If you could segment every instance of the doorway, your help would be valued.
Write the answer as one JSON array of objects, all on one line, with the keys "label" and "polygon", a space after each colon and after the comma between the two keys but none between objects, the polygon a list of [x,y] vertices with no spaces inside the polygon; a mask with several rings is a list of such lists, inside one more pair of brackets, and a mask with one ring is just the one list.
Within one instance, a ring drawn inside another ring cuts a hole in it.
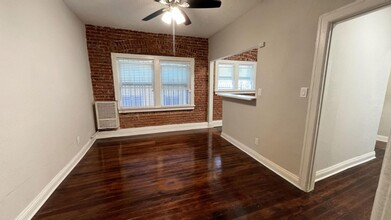
[{"label": "doorway", "polygon": [[391,5],[383,8],[343,21],[334,24],[332,29],[323,95],[316,148],[315,167],[316,182],[318,181],[375,158],[375,148],[381,117],[383,110],[391,66]]},{"label": "doorway", "polygon": [[300,185],[302,189],[308,192],[314,190],[316,176],[315,161],[315,156],[317,140],[319,131],[323,97],[324,93],[329,54],[330,54],[332,36],[334,25],[346,21],[352,20],[363,15],[369,14],[383,8],[387,7],[391,2],[390,0],[374,0],[372,1],[358,1],[339,9],[321,16],[319,20],[318,34],[314,59],[314,64],[313,68],[309,99],[308,110],[302,155],[302,159],[300,171]]}]

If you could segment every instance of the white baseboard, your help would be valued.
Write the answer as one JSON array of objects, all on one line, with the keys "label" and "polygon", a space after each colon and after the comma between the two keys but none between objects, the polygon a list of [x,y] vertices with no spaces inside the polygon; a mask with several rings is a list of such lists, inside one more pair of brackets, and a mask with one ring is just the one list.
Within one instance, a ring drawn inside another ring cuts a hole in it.
[{"label": "white baseboard", "polygon": [[375,151],[373,151],[350,159],[334,165],[324,169],[317,171],[316,174],[315,182],[319,181],[336,174],[353,167],[364,163],[374,159],[376,158],[375,153]]},{"label": "white baseboard", "polygon": [[85,155],[94,143],[96,139],[92,137],[81,149],[63,169],[46,185],[43,189],[23,211],[17,216],[16,220],[27,220],[31,219],[56,189]]},{"label": "white baseboard", "polygon": [[219,127],[223,125],[222,120],[217,120],[212,122],[210,127]]},{"label": "white baseboard", "polygon": [[[96,138],[99,139],[118,137],[131,136],[158,133],[168,132],[181,131],[199,129],[204,129],[209,127],[209,124],[206,122],[200,122],[202,123],[198,123],[176,124],[172,125],[152,126],[147,127],[131,128],[121,129],[113,131],[102,131],[97,133]],[[221,127],[222,122],[219,123],[219,121],[214,121],[212,126],[210,127],[216,127],[220,125]]]},{"label": "white baseboard", "polygon": [[264,157],[249,147],[240,142],[234,138],[222,132],[221,137],[223,138],[244,152],[272,171],[280,176],[284,179],[292,184],[298,188],[302,190],[299,185],[299,177],[282,167]]},{"label": "white baseboard", "polygon": [[377,141],[379,141],[388,143],[389,138],[387,136],[377,135]]}]

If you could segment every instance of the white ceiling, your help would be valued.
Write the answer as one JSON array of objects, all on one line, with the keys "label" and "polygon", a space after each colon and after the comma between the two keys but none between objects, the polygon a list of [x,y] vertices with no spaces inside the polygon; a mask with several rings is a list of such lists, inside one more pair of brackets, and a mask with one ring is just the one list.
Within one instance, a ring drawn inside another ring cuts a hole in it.
[{"label": "white ceiling", "polygon": [[[146,22],[141,19],[162,7],[163,5],[152,0],[63,0],[76,14],[84,23],[88,24],[133,30],[157,33],[172,33],[171,27],[161,21],[161,16]],[[177,27],[176,32],[178,35],[182,35],[208,38],[247,12],[262,0],[222,0],[222,7],[218,9],[184,9],[193,23],[189,26],[181,25]]]}]

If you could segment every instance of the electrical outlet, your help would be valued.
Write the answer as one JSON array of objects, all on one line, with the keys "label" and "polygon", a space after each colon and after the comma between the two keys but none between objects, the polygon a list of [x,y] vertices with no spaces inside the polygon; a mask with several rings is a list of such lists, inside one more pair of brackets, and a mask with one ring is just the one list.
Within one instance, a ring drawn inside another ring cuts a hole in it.
[{"label": "electrical outlet", "polygon": [[262,90],[263,89],[259,88],[257,94],[259,96],[263,95],[262,94]]},{"label": "electrical outlet", "polygon": [[80,136],[77,136],[76,139],[77,144],[80,144]]},{"label": "electrical outlet", "polygon": [[308,93],[308,87],[302,87],[300,91],[300,97],[304,98],[307,97]]},{"label": "electrical outlet", "polygon": [[255,145],[258,145],[259,143],[259,138],[257,136],[254,141]]}]

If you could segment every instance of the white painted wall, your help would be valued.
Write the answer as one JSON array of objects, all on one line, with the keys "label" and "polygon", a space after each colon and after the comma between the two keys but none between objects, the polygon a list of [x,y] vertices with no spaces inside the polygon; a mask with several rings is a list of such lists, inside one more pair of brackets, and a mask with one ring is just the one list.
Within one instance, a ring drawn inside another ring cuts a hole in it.
[{"label": "white painted wall", "polygon": [[[300,87],[306,87],[310,84],[319,16],[352,2],[355,0],[263,0],[260,4],[236,21],[217,33],[209,39],[209,58],[212,60],[232,54],[262,42],[266,42],[266,47],[259,50],[256,85],[263,90],[262,97],[258,98],[256,107],[245,111],[255,111],[254,117],[245,129],[255,129],[253,136],[259,137],[259,145],[255,146],[253,137],[236,135],[240,143],[250,143],[249,147],[266,158],[294,174],[299,175],[304,136],[308,100],[304,98],[299,98]],[[240,104],[234,104],[230,106],[235,114],[230,116],[223,114],[223,130],[232,131],[228,135],[233,136],[241,133],[240,128],[227,128],[231,117],[241,117],[242,112]]]},{"label": "white painted wall", "polygon": [[389,79],[386,96],[382,113],[380,124],[379,128],[378,133],[379,136],[388,137],[391,131],[391,79]]},{"label": "white painted wall", "polygon": [[316,154],[315,167],[318,171],[367,153],[373,152],[375,145],[387,87],[391,65],[391,7],[386,8],[337,24],[333,30],[330,52],[326,75],[326,83],[321,116]]},{"label": "white painted wall", "polygon": [[[6,220],[15,218],[68,162],[74,157],[95,131],[94,124],[92,106],[93,101],[89,70],[84,26],[78,19],[64,4],[62,0],[1,0],[0,5],[0,99],[2,103],[0,110],[0,219]],[[79,134],[82,143],[76,144],[76,138]]]}]

